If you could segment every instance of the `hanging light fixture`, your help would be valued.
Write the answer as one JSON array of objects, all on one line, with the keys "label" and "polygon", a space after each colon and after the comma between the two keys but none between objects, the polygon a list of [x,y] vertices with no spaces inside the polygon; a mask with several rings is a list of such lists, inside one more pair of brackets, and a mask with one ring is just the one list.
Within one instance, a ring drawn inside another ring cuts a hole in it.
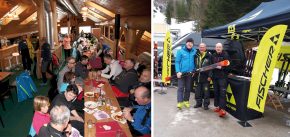
[{"label": "hanging light fixture", "polygon": [[19,20],[20,19],[18,15],[16,13],[16,11],[12,18],[12,20]]}]

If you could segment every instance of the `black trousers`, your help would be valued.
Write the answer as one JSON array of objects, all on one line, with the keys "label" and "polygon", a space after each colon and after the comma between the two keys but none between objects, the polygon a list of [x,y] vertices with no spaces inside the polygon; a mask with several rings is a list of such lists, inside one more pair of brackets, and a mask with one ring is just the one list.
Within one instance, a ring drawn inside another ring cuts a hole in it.
[{"label": "black trousers", "polygon": [[26,49],[22,49],[21,52],[22,59],[23,69],[25,70],[29,70],[30,72],[31,68],[32,61],[29,54],[29,50],[27,47]]},{"label": "black trousers", "polygon": [[195,95],[196,105],[201,106],[203,102],[204,107],[208,107],[210,103],[210,97],[209,82],[201,82],[199,83],[198,83],[196,88]]},{"label": "black trousers", "polygon": [[66,58],[71,56],[71,49],[64,49],[65,56],[65,60]]},{"label": "black trousers", "polygon": [[37,65],[37,61],[36,54],[33,60],[34,60],[34,64],[33,73],[35,77],[36,75],[36,70],[38,63]]},{"label": "black trousers", "polygon": [[214,85],[214,106],[216,107],[220,107],[221,109],[225,109],[226,105],[226,90],[227,80],[224,78],[220,78],[222,79],[214,79],[213,83]]},{"label": "black trousers", "polygon": [[55,74],[49,69],[51,62],[52,61],[42,61],[41,69],[42,75],[42,79],[43,83],[46,83],[47,82],[46,73],[46,72],[53,76]]}]

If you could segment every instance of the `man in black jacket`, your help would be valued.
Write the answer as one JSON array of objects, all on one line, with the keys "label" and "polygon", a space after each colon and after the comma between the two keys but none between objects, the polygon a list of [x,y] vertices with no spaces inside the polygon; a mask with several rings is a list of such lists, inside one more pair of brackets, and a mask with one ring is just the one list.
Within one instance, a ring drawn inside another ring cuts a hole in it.
[{"label": "man in black jacket", "polygon": [[41,86],[47,85],[47,83],[46,72],[47,72],[51,75],[53,76],[54,74],[50,69],[50,67],[52,60],[51,50],[50,45],[47,41],[47,39],[45,36],[43,39],[42,37],[43,46],[42,44],[41,53],[41,67],[42,79],[43,83],[41,83]]},{"label": "man in black jacket", "polygon": [[[202,102],[205,110],[206,110],[210,109],[208,107],[210,103],[210,95],[209,86],[211,79],[212,72],[210,71],[207,71],[203,72],[197,73],[196,77],[197,85],[195,95],[196,104],[194,107],[194,108],[198,108],[202,106]],[[207,66],[211,64],[211,55],[210,53],[206,51],[206,45],[205,43],[201,43],[199,46],[199,50],[196,55],[195,58],[195,65],[197,69],[200,68]],[[203,98],[203,94],[204,96],[204,101]]]},{"label": "man in black jacket", "polygon": [[134,68],[135,64],[135,60],[133,59],[127,59],[125,62],[124,66],[124,70],[117,76],[116,77],[114,81],[114,86],[112,86],[112,88],[115,93],[116,97],[128,97],[129,95],[129,91],[132,86],[138,81],[138,76],[136,70]]},{"label": "man in black jacket", "polygon": [[[228,69],[229,68],[225,67],[218,66],[217,68],[212,71],[213,73],[212,77],[213,75],[214,93],[215,96],[214,101],[214,106],[216,107],[214,111],[219,113],[219,116],[222,117],[226,115],[225,109],[226,105],[226,92]],[[215,49],[216,51],[217,52],[212,55],[212,63],[216,63],[225,60],[229,60],[229,54],[228,56],[227,52],[223,51],[223,46],[221,43],[217,43]]]},{"label": "man in black jacket", "polygon": [[21,54],[22,58],[23,69],[29,72],[29,75],[31,70],[31,65],[32,61],[30,57],[29,50],[27,45],[26,38],[24,35],[18,45],[19,53]]}]

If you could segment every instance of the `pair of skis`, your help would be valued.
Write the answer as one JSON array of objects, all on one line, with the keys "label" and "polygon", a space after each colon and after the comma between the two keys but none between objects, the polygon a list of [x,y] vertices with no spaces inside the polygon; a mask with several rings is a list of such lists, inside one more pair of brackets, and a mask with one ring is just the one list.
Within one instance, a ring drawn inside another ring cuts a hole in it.
[{"label": "pair of skis", "polygon": [[[197,69],[193,72],[191,72],[183,73],[181,77],[188,76],[188,75],[192,75],[193,73],[197,73],[206,71],[214,69],[218,67],[219,66],[223,67],[228,66],[230,65],[230,61],[228,60],[224,60],[217,63],[213,64],[212,64],[208,66],[207,66]],[[174,75],[170,77],[166,77],[165,80],[168,81],[175,79],[177,79],[177,75]]]}]

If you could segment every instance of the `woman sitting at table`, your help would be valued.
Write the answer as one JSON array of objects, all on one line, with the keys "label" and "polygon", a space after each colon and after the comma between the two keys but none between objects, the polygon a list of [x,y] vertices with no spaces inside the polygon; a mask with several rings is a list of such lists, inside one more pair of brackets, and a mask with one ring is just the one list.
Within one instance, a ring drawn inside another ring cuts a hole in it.
[{"label": "woman sitting at table", "polygon": [[67,90],[63,93],[65,94],[59,94],[53,99],[52,103],[51,108],[58,105],[63,105],[69,108],[71,115],[70,120],[72,127],[76,128],[81,134],[82,136],[84,132],[84,121],[82,117],[80,116],[83,116],[83,110],[82,112],[78,111],[78,113],[76,108],[78,107],[73,101],[77,96],[79,91],[76,84],[70,84],[69,86],[68,84]]},{"label": "woman sitting at table", "polygon": [[66,90],[69,84],[74,84],[76,79],[75,73],[73,72],[69,72],[71,71],[67,72],[64,74],[63,83],[61,83],[60,88],[59,94],[60,93],[64,93]]}]

